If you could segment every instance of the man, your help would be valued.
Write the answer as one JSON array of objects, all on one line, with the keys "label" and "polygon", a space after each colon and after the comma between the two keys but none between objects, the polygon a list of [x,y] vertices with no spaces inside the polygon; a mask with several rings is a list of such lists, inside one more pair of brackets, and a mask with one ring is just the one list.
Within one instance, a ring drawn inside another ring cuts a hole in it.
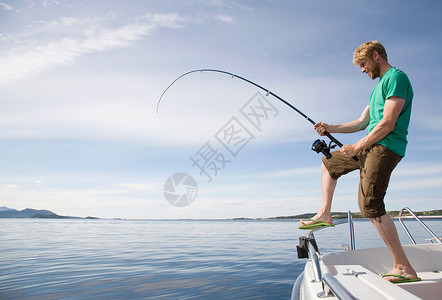
[{"label": "man", "polygon": [[[405,154],[413,93],[410,81],[405,73],[393,67],[388,63],[387,54],[382,44],[376,41],[371,41],[361,45],[354,52],[353,63],[357,66],[372,79],[380,78],[379,82],[371,93],[369,104],[358,119],[347,123],[332,125],[323,122],[315,123],[314,128],[321,136],[326,131],[330,133],[350,133],[368,129],[368,134],[353,145],[345,145],[338,151],[333,152],[331,159],[322,158],[322,186],[323,198],[320,210],[312,219],[301,221],[300,229],[309,229],[321,226],[333,226],[331,211],[332,197],[339,177],[359,168],[361,176],[358,195],[358,203],[362,214],[371,220],[391,252],[394,260],[394,268],[382,276],[387,280],[394,283],[416,281],[420,280],[408,260],[400,243],[394,223],[386,213],[383,199],[385,195],[391,174],[393,170]],[[352,156],[357,156],[359,161],[352,160]]]}]

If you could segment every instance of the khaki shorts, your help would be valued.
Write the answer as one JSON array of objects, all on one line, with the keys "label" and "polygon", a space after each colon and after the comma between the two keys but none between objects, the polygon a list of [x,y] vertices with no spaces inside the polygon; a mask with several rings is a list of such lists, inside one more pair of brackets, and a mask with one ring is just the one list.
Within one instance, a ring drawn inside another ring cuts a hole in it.
[{"label": "khaki shorts", "polygon": [[327,159],[323,156],[322,161],[332,178],[337,179],[341,176],[357,169],[360,169],[360,182],[358,196],[358,202],[361,212],[365,217],[372,218],[382,217],[386,213],[384,199],[390,178],[392,172],[402,157],[380,144],[375,144],[363,150],[358,156],[359,161],[346,157],[338,151],[332,152],[332,158]]}]

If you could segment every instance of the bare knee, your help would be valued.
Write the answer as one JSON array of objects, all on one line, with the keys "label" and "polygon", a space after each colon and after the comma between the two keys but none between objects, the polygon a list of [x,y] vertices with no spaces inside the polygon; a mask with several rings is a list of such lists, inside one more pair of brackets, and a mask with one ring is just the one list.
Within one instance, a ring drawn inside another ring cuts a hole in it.
[{"label": "bare knee", "polygon": [[385,219],[390,219],[391,221],[391,218],[386,214],[381,215],[383,216],[375,217],[368,217],[369,220],[375,225],[382,223],[382,221],[388,221]]},{"label": "bare knee", "polygon": [[369,217],[368,219],[375,225],[378,223],[381,223],[381,217]]}]

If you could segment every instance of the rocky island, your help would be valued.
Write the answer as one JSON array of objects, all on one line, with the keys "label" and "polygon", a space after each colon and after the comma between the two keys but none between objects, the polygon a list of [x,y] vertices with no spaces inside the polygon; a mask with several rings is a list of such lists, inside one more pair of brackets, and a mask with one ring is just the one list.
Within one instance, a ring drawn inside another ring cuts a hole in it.
[{"label": "rocky island", "polygon": [[[0,209],[0,218],[42,218],[49,219],[47,218],[54,219],[82,219],[84,218],[69,216],[65,216],[59,215],[49,210],[43,210],[45,209],[40,210],[28,208],[19,211],[19,210],[8,208],[3,205]],[[98,219],[100,218],[94,217],[89,216],[83,219]]]}]

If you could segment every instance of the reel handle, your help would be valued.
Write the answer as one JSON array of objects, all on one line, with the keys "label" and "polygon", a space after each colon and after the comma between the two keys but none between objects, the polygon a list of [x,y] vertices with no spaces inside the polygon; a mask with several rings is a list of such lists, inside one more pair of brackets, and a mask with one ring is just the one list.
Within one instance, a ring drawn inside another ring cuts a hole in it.
[{"label": "reel handle", "polygon": [[[325,130],[324,135],[325,135],[332,141],[337,145],[340,147],[341,147],[344,145],[340,142],[329,133],[326,131]],[[352,157],[355,161],[359,161],[358,157],[354,156]]]}]

